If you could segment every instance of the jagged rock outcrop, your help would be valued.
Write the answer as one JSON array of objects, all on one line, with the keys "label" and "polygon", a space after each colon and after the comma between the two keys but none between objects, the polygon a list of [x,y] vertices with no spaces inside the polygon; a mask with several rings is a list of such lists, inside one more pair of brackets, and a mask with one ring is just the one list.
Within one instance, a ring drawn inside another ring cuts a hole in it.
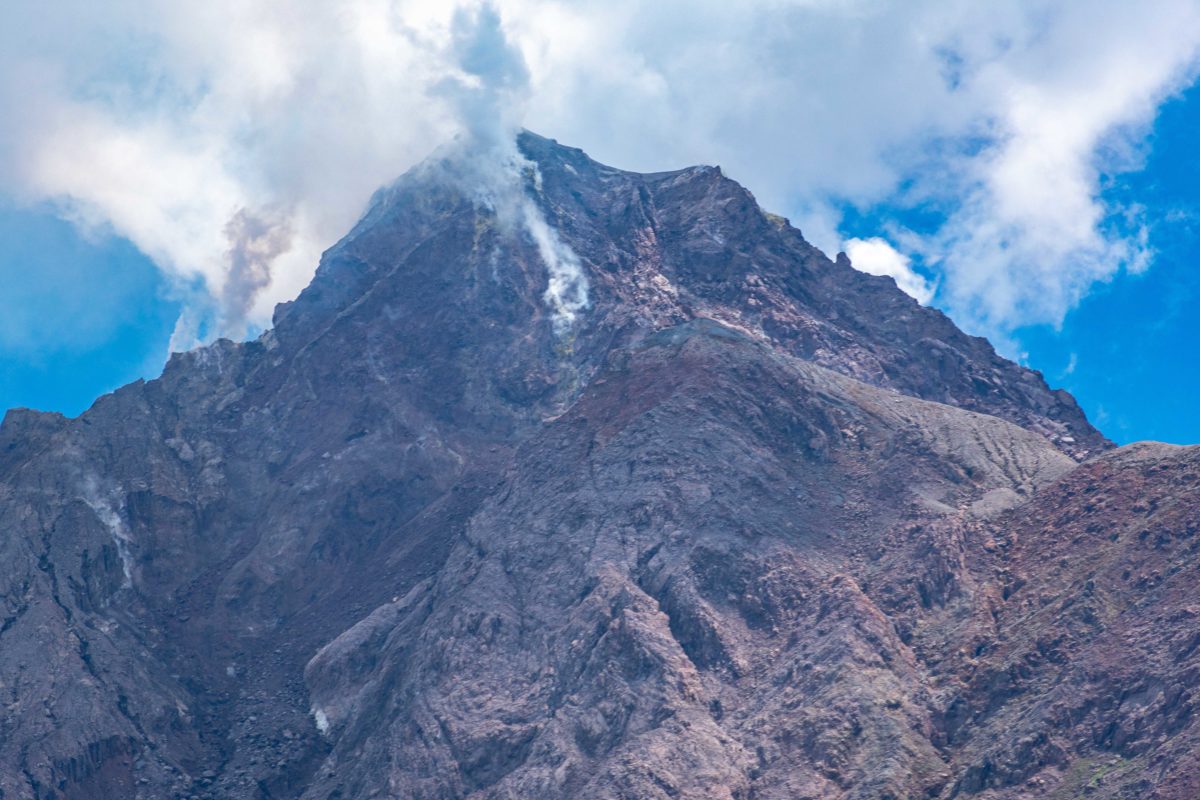
[{"label": "jagged rock outcrop", "polygon": [[1200,514],[1200,450],[1148,444],[1113,450],[1068,397],[880,279],[828,259],[714,167],[644,175],[613,170],[546,139],[523,133],[520,148],[538,168],[523,191],[586,270],[591,304],[567,330],[552,326],[539,247],[428,164],[379,193],[358,227],[326,254],[311,287],[277,311],[274,329],[252,343],[222,342],[172,359],[160,379],[121,388],[77,419],[10,411],[0,435],[0,798],[622,798],[1195,797],[1200,774],[1192,712],[1200,627],[1190,595]]}]

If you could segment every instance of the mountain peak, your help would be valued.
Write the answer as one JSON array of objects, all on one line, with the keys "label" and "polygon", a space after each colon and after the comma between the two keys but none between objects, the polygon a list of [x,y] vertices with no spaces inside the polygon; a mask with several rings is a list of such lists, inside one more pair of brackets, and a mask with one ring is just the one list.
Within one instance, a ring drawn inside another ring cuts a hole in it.
[{"label": "mountain peak", "polygon": [[11,711],[0,739],[0,795],[21,800],[94,797],[439,798],[984,797],[1135,796],[1153,777],[1179,800],[1193,796],[1197,742],[1188,694],[1200,662],[1200,628],[1188,608],[1200,490],[1200,449],[1143,446],[1112,450],[1071,399],[895,287],[827,256],[712,166],[643,174],[610,168],[553,141],[523,132],[520,159],[491,165],[512,183],[464,183],[481,168],[422,166],[382,191],[354,230],[325,254],[313,283],[252,343],[220,342],[174,358],[160,379],[120,388],[77,419],[10,413],[0,434],[0,683]]},{"label": "mountain peak", "polygon": [[[326,254],[313,285],[275,318],[281,340],[320,327],[313,317],[341,313],[368,295],[390,295],[389,313],[420,320],[434,307],[448,332],[504,326],[513,342],[536,342],[541,355],[520,369],[587,374],[595,369],[613,337],[629,326],[657,328],[704,316],[737,327],[792,354],[878,386],[1000,417],[1038,432],[1078,459],[1109,447],[1068,394],[1048,388],[1041,375],[1001,358],[985,340],[963,334],[938,310],[922,307],[898,289],[892,279],[858,273],[843,257],[832,262],[783,219],[762,209],[749,191],[713,167],[700,166],[644,175],[606,167],[580,151],[524,130],[517,139],[522,155],[537,167],[536,178],[518,177],[513,189],[544,221],[571,260],[576,258],[588,289],[586,303],[568,329],[555,331],[544,297],[549,282],[546,256],[528,230],[498,218],[498,211],[459,183],[430,181],[431,166],[422,165],[381,193],[353,232]],[[569,340],[571,356],[553,355]]]}]

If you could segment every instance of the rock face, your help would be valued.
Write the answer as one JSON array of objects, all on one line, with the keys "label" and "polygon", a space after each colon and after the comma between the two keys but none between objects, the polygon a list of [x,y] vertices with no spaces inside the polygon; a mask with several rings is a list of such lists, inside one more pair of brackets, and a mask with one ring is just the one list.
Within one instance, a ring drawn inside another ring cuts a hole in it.
[{"label": "rock face", "polygon": [[1145,444],[1113,450],[1068,397],[880,279],[828,259],[714,167],[640,176],[606,167],[551,141],[523,133],[519,146],[537,167],[524,192],[587,271],[591,304],[568,330],[555,330],[544,297],[548,274],[536,244],[426,165],[380,193],[362,222],[325,256],[314,282],[257,342],[221,343],[172,359],[160,380],[123,387],[77,419],[10,411],[0,436],[0,798],[33,798],[751,798],[1200,797],[1200,739],[1191,696],[1200,680],[1200,613],[1193,587],[1200,560],[1200,450]]}]

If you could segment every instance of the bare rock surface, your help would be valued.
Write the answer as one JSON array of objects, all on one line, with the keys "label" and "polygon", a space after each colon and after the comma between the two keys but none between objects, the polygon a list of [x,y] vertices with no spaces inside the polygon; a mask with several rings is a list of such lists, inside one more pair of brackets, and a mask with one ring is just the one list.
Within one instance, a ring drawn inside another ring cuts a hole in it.
[{"label": "bare rock surface", "polygon": [[314,281],[256,342],[216,344],[172,359],[161,378],[120,388],[77,419],[12,410],[0,428],[0,799],[121,798],[909,798],[1196,797],[1200,789],[1193,707],[1200,647],[1195,587],[1200,509],[1200,450],[1149,444],[1113,449],[1069,397],[881,279],[828,259],[714,167],[641,175],[609,168],[554,142],[524,133],[519,144],[536,167],[524,191],[587,274],[591,301],[572,326],[555,329],[545,299],[547,268],[535,243],[444,177],[454,164],[428,163],[379,193],[358,227],[325,255]]}]

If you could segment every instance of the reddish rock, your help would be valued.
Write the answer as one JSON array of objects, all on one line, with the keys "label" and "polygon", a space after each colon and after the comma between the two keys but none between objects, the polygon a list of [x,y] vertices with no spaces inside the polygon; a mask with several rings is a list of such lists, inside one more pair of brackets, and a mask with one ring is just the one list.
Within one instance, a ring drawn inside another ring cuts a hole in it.
[{"label": "reddish rock", "polygon": [[162,377],[108,395],[78,419],[11,411],[0,431],[0,793],[3,798],[730,798],[1195,797],[1200,782],[1192,697],[1200,670],[1200,608],[1194,592],[1200,522],[1200,450],[1145,444],[1113,450],[1069,398],[881,279],[828,259],[713,167],[641,176],[608,168],[529,133],[520,142],[541,173],[525,190],[587,271],[591,303],[568,332],[555,332],[543,299],[547,271],[534,245],[424,166],[380,193],[359,226],[326,254],[314,282],[257,342],[217,344],[173,359]]}]

